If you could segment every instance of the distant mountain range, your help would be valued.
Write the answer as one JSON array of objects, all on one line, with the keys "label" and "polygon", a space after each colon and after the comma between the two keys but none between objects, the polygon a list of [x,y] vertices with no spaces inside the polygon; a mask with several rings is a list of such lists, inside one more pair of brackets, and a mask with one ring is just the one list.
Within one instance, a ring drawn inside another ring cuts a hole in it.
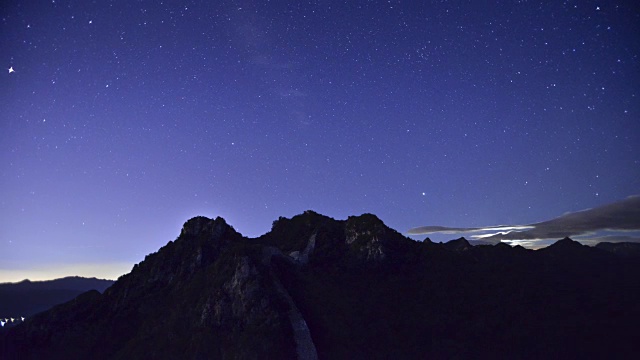
[{"label": "distant mountain range", "polygon": [[[34,314],[48,309],[58,304],[64,303],[89,290],[95,290],[102,292],[115,282],[111,280],[105,280],[93,278],[73,277],[66,277],[64,278],[46,281],[35,281],[25,280],[15,283],[0,283],[0,320],[6,322],[5,326],[10,326],[16,323],[18,319],[27,318]],[[4,320],[14,318],[13,322]]]},{"label": "distant mountain range", "polygon": [[195,217],[184,224],[180,236],[152,254],[103,292],[88,291],[70,301],[32,317],[0,335],[0,359],[338,359],[511,358],[526,359],[555,358],[635,358],[640,352],[640,344],[636,341],[640,312],[640,260],[637,244],[606,244],[591,248],[567,238],[538,251],[503,244],[472,246],[464,237],[447,243],[420,242],[404,237],[370,213],[337,221],[309,210],[290,219],[282,217],[275,221],[270,232],[252,240],[238,233],[221,218]]}]

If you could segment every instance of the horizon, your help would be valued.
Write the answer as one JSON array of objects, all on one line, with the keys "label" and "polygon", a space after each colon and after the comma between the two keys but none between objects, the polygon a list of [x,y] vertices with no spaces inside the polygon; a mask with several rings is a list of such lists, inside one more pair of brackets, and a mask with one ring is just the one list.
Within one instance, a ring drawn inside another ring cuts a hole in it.
[{"label": "horizon", "polygon": [[[119,277],[130,273],[134,265],[145,260],[143,258],[138,262],[130,264],[121,264],[122,267],[120,268],[114,268],[110,266],[105,266],[106,271],[91,271],[81,270],[77,273],[73,273],[73,270],[65,271],[61,271],[56,267],[39,269],[32,271],[19,271],[6,273],[4,270],[0,270],[0,284],[14,284],[26,281],[36,282],[43,281],[48,281],[71,277],[95,278],[101,280],[106,280],[117,281]],[[525,248],[536,251],[563,239],[558,239],[535,248]],[[444,243],[451,241],[458,240],[459,238],[443,241],[434,241],[438,243]],[[596,244],[585,244],[579,240],[571,239],[585,245],[593,247]],[[96,274],[116,274],[107,276],[114,276],[112,277],[105,277]],[[467,240],[474,246],[479,246],[472,243],[477,240]],[[124,272],[120,272],[121,268],[126,268],[130,269]],[[102,267],[94,264],[92,267],[94,269]],[[73,265],[65,267],[68,269],[74,269]],[[52,270],[60,275],[51,275]],[[513,245],[503,242],[510,246],[515,246],[519,244]],[[489,244],[493,246],[496,244]]]},{"label": "horizon", "polygon": [[[144,261],[144,255],[140,260],[130,263],[106,264],[56,264],[33,269],[10,270],[0,269],[0,283],[18,283],[26,280],[33,281],[46,281],[78,276],[83,277],[117,281],[120,276],[127,274],[132,270],[134,265]],[[428,238],[435,243],[443,243],[464,238],[474,246],[478,242],[488,245],[496,245],[496,242],[487,242],[483,235],[478,236],[477,233],[485,233],[493,229],[507,227],[504,225],[473,229],[440,228],[436,231],[423,234],[411,234],[414,228],[400,233],[406,237],[421,242]],[[597,233],[577,234],[577,236],[565,236],[584,245],[593,247],[601,242],[629,242],[640,243],[640,230],[626,232],[636,236],[607,241],[607,237],[601,236]],[[531,250],[537,250],[547,247],[564,238],[549,238],[521,240],[502,240],[498,241],[513,247],[519,245]],[[464,236],[454,237],[457,234],[472,234],[470,239]],[[170,240],[167,240],[163,245],[145,255],[156,252]],[[243,233],[231,224],[226,222],[241,234]],[[556,219],[572,214],[566,213]],[[587,209],[576,213],[582,213],[592,209]],[[636,198],[640,199],[639,195],[627,198]],[[293,216],[302,215],[307,210]],[[636,225],[640,229],[640,220]],[[637,207],[631,210],[640,211]],[[254,239],[260,236],[249,237]],[[320,214],[325,216],[334,217],[324,214]],[[335,219],[341,221],[347,219]],[[184,220],[185,224],[189,219]]]},{"label": "horizon", "polygon": [[[118,276],[175,237],[186,220],[194,216],[222,217],[249,238],[264,234],[279,216],[290,217],[308,209],[337,218],[371,212],[397,231],[441,229],[513,241],[549,236],[565,219],[562,214],[623,204],[640,190],[640,76],[639,7],[631,0],[611,4],[555,2],[543,5],[527,2],[501,4],[416,2],[308,2],[292,4],[254,1],[169,3],[117,1],[107,2],[30,2],[7,0],[0,9],[0,110],[0,280],[27,275],[39,278],[64,275]],[[570,230],[583,240],[640,238],[629,223],[588,229],[574,222]],[[435,240],[448,235],[435,232]]]},{"label": "horizon", "polygon": [[[49,270],[58,268],[56,268],[37,270],[34,272],[27,271],[23,272],[16,272],[22,274],[27,274],[26,277],[22,277],[12,274],[6,275],[3,270],[0,270],[0,284],[14,284],[26,281],[34,282],[55,280],[72,277],[94,278],[100,280],[104,280],[117,281],[122,276],[130,273],[134,265],[140,263],[138,262],[130,265],[128,271],[120,273],[119,270],[108,267],[110,269],[105,272],[93,272],[79,273],[80,275],[69,272],[60,272],[61,275],[53,275],[55,277],[46,277],[51,275],[43,276],[44,273],[50,274]],[[525,248],[536,251],[545,248],[562,239],[557,239],[535,248],[525,247]],[[600,242],[592,243],[590,242],[586,244],[582,241],[573,239],[572,240],[587,246],[593,247]],[[104,277],[94,274],[114,274],[118,274],[111,277]],[[451,241],[458,240],[459,238],[455,239],[450,239],[446,241],[434,241],[438,243],[444,243]],[[474,246],[480,246],[478,245],[474,245],[474,240],[469,240],[465,238],[468,241]],[[506,242],[502,242],[512,247],[519,244],[510,244]],[[31,277],[28,277],[30,273],[39,274]],[[481,244],[486,245],[495,246],[495,244]],[[129,265],[127,264],[122,266],[125,267]],[[415,240],[419,242],[423,240]],[[143,258],[140,262],[144,260]]]}]

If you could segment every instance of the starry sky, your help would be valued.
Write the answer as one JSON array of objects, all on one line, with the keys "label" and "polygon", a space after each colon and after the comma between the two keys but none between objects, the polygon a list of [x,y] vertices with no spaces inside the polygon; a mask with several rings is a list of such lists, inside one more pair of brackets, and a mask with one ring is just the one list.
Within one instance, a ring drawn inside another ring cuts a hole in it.
[{"label": "starry sky", "polygon": [[[279,216],[291,217],[308,209],[339,219],[370,212],[401,233],[424,225],[471,228],[509,224],[536,224],[569,213],[619,202],[640,192],[640,11],[636,1],[310,1],[306,2],[254,1],[130,1],[6,0],[0,6],[0,282],[77,275],[116,278],[180,233],[181,224],[194,215],[221,216],[245,236],[263,235]],[[451,239],[451,234],[433,233],[431,239]]]}]

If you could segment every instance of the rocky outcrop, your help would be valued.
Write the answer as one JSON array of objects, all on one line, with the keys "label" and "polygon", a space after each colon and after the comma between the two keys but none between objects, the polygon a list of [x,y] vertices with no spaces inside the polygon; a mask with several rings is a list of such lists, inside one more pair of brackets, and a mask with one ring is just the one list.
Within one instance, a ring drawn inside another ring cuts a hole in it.
[{"label": "rocky outcrop", "polygon": [[303,265],[307,264],[309,260],[309,257],[315,248],[316,238],[317,233],[313,233],[310,237],[306,246],[303,251],[294,251],[289,254],[294,260]]},{"label": "rocky outcrop", "polygon": [[404,237],[388,227],[378,218],[372,214],[364,214],[360,216],[353,216],[348,218],[345,225],[345,239],[346,243],[355,254],[359,258],[366,261],[381,261],[388,257],[393,250],[394,246],[394,242],[403,241]]}]

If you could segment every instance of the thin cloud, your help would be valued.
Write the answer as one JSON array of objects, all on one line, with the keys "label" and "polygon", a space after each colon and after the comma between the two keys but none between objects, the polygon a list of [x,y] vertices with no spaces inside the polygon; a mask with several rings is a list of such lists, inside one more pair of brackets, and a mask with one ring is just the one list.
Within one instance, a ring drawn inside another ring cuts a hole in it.
[{"label": "thin cloud", "polygon": [[[414,228],[408,231],[408,235],[421,235],[433,233],[475,233],[470,237],[496,243],[502,241],[529,241],[584,236],[604,231],[640,231],[640,196],[634,195],[620,201],[594,208],[566,214],[547,221],[526,225],[500,226],[493,226],[477,228],[451,228],[440,226],[426,226]],[[625,241],[638,241],[640,238],[633,236],[624,236]]]},{"label": "thin cloud", "polygon": [[421,235],[435,233],[452,234],[465,233],[470,232],[479,231],[479,228],[457,228],[438,226],[421,226],[423,227],[418,227],[410,229],[407,233],[409,235]]},{"label": "thin cloud", "polygon": [[479,228],[458,228],[438,226],[424,226],[410,229],[407,233],[409,235],[420,235],[433,233],[452,234],[457,234],[473,232],[490,231],[505,231],[524,230],[533,228],[533,226],[527,225],[500,225],[496,226],[492,226]]}]

